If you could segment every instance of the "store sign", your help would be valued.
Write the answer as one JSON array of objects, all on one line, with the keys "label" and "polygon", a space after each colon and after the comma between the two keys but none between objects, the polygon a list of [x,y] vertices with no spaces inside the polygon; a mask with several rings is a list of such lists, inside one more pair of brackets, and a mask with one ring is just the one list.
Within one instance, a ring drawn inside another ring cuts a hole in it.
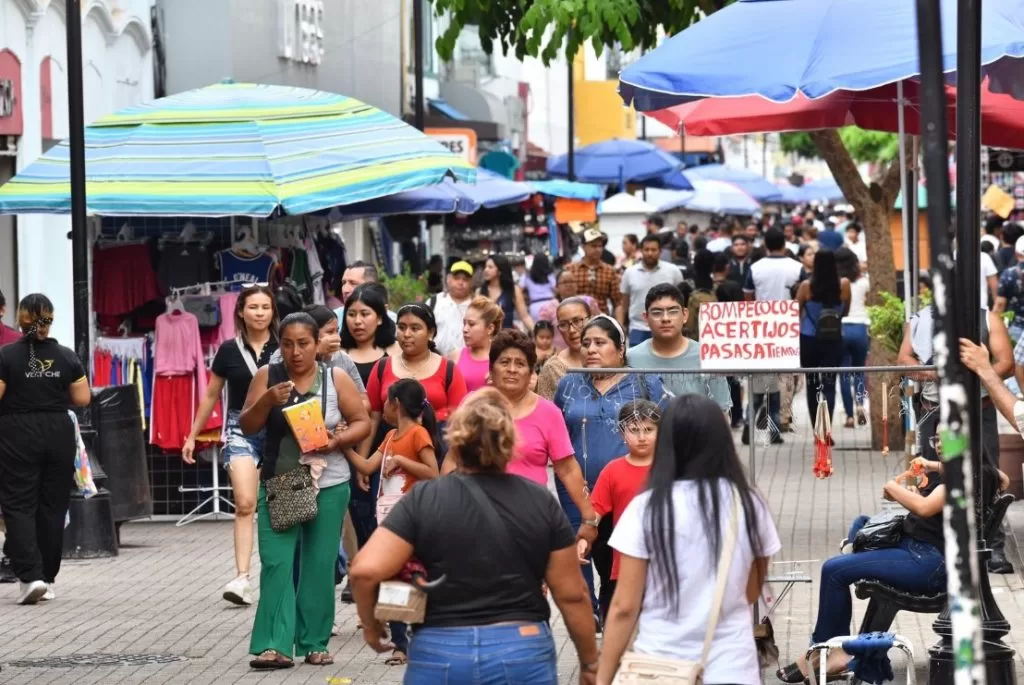
[{"label": "store sign", "polygon": [[449,151],[463,158],[471,164],[475,165],[477,157],[477,139],[476,132],[471,129],[449,129],[427,128],[424,132],[446,147]]},{"label": "store sign", "polygon": [[21,103],[21,66],[20,61],[10,49],[0,50],[0,135],[23,135],[23,118]]},{"label": "store sign", "polygon": [[299,63],[317,65],[321,64],[324,54],[324,0],[278,0],[278,11],[279,57]]},{"label": "store sign", "polygon": [[800,339],[799,304],[793,300],[776,301],[758,301],[702,303],[700,309],[700,350],[701,368],[709,370],[800,368]]}]

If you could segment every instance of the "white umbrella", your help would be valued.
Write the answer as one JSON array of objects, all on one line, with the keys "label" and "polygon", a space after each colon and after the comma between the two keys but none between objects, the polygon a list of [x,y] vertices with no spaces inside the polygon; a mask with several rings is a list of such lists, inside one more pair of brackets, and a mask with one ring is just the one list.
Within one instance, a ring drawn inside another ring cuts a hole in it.
[{"label": "white umbrella", "polygon": [[752,215],[761,211],[761,205],[749,195],[734,185],[727,182],[715,180],[701,180],[693,179],[694,191],[690,197],[684,201],[682,206],[691,211],[719,214],[725,214],[747,216]]}]

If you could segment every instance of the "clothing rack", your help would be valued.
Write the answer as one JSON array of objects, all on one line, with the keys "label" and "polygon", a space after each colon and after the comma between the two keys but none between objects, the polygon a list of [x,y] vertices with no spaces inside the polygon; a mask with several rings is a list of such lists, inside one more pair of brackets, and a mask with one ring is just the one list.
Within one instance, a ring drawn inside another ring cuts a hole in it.
[{"label": "clothing rack", "polygon": [[189,286],[175,288],[171,288],[168,297],[172,299],[187,295],[210,295],[218,291],[227,291],[233,286],[238,286],[245,285],[247,281],[239,280],[231,280],[229,281],[222,281],[202,283]]}]

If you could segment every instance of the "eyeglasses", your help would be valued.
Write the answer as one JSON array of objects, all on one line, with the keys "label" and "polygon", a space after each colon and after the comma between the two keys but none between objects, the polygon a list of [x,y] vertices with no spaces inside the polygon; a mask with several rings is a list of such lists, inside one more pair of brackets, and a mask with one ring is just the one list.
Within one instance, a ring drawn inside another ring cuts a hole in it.
[{"label": "eyeglasses", "polygon": [[36,324],[44,326],[52,325],[54,319],[51,315],[50,317],[44,316],[38,316],[35,321]]},{"label": "eyeglasses", "polygon": [[568,321],[560,321],[557,326],[560,331],[579,330],[583,327],[587,320],[583,318],[575,318]]},{"label": "eyeglasses", "polygon": [[681,315],[683,311],[681,307],[671,307],[666,309],[659,308],[651,309],[648,313],[648,317],[654,319],[666,319],[675,318]]}]

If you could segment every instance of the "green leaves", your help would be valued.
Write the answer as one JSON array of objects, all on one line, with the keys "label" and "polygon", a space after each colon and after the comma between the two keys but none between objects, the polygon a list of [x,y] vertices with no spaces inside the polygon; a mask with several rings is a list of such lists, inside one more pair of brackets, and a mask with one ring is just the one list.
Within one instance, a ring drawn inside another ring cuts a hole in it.
[{"label": "green leaves", "polygon": [[[840,137],[855,162],[886,162],[898,157],[898,138],[896,134],[864,130],[854,126],[839,129]],[[816,146],[807,132],[780,133],[782,150],[787,153],[795,153],[803,157],[810,158],[820,157]]]},{"label": "green leaves", "polygon": [[572,58],[582,45],[589,42],[599,54],[604,46],[619,44],[625,53],[638,47],[650,50],[657,45],[661,29],[670,36],[684,29],[705,14],[718,9],[733,0],[693,0],[431,0],[436,15],[449,17],[450,24],[435,43],[441,59],[448,60],[452,58],[458,35],[465,26],[479,26],[481,42],[486,51],[497,41],[503,52],[513,51],[519,59],[528,56],[539,57],[547,64],[560,55],[565,54]]}]

